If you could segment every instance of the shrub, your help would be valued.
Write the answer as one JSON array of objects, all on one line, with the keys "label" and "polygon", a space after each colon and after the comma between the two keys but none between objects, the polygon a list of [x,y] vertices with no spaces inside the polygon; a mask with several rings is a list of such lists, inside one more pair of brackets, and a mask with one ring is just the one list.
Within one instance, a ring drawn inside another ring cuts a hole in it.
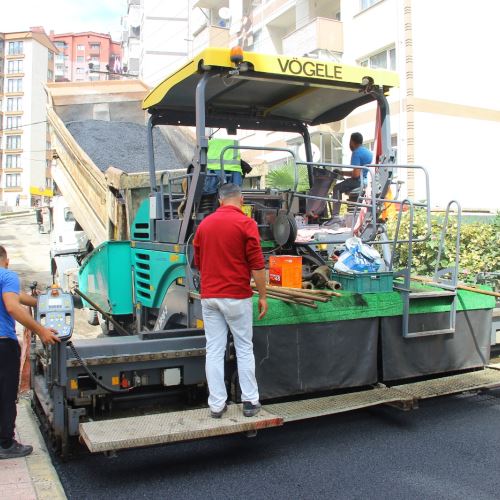
[{"label": "shrub", "polygon": [[[473,281],[477,273],[500,272],[500,212],[492,222],[472,222],[462,221],[460,244],[460,280]],[[413,260],[412,273],[429,276],[433,274],[437,258],[444,215],[431,217],[431,238],[425,242],[413,244]],[[456,220],[455,216],[450,216],[447,235],[445,239],[445,248],[441,260],[441,268],[453,265],[454,258],[456,231]],[[424,211],[419,211],[415,214],[414,229],[414,237],[423,237],[426,229],[426,220]],[[399,269],[406,266],[408,254],[408,248],[407,244],[400,244],[394,259],[394,268]],[[400,238],[408,237],[409,220],[408,213],[405,213],[402,218]],[[397,220],[393,219],[388,224],[389,237],[393,237]]]}]

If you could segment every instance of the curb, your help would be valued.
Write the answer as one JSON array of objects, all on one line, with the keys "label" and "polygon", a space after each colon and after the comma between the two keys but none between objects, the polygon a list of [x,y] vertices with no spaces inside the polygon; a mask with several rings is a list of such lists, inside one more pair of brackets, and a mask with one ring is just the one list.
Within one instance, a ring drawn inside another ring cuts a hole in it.
[{"label": "curb", "polygon": [[18,413],[16,423],[16,430],[22,442],[30,444],[34,447],[33,453],[25,458],[31,478],[32,484],[37,496],[37,500],[67,500],[66,496],[58,475],[51,461],[50,456],[38,427],[37,419],[31,408],[30,400],[20,398],[17,407]]},{"label": "curb", "polygon": [[0,220],[5,219],[7,219],[19,217],[28,216],[33,214],[33,211],[29,210],[31,211],[14,212],[10,213],[4,213],[0,214]]}]

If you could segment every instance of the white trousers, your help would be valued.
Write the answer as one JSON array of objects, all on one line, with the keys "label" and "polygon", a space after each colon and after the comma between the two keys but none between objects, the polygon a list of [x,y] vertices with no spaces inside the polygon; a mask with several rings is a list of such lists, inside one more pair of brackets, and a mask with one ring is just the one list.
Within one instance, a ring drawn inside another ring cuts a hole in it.
[{"label": "white trousers", "polygon": [[224,378],[224,358],[227,342],[228,326],[232,333],[236,350],[239,381],[242,395],[242,401],[248,401],[255,405],[259,399],[258,389],[255,374],[255,360],[253,350],[252,299],[209,298],[201,300],[206,340],[206,374],[209,390],[208,403],[212,411],[218,412],[223,409],[227,399],[227,393]]}]

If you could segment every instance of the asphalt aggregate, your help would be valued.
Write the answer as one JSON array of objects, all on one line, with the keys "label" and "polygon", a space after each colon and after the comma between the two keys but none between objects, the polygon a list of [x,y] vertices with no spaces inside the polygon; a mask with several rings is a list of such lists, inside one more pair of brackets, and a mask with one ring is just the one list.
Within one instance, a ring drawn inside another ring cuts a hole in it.
[{"label": "asphalt aggregate", "polygon": [[[136,123],[128,122],[118,122],[99,120],[85,120],[65,123],[67,128],[78,143],[103,173],[108,167],[112,166],[120,169],[127,173],[148,172],[147,127]],[[156,170],[162,170],[186,167],[177,157],[171,146],[159,130],[154,128],[153,139],[155,154]]]},{"label": "asphalt aggregate", "polygon": [[352,499],[500,499],[500,389],[476,395],[462,395],[422,401],[419,409],[407,412],[388,407],[379,407],[305,421],[286,424],[282,427],[261,431],[253,438],[236,435],[178,444],[120,452],[113,458],[81,452],[66,463],[56,459],[55,465],[69,499],[136,499],[140,498],[217,499],[318,499],[329,498]]}]

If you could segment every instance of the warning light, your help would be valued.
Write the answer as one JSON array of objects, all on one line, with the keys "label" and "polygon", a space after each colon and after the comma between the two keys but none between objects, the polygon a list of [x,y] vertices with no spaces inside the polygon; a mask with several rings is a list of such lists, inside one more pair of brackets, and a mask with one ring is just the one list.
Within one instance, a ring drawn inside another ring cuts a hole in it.
[{"label": "warning light", "polygon": [[241,47],[240,46],[236,46],[231,48],[230,55],[230,59],[234,64],[238,64],[242,62],[243,60],[243,51]]}]

